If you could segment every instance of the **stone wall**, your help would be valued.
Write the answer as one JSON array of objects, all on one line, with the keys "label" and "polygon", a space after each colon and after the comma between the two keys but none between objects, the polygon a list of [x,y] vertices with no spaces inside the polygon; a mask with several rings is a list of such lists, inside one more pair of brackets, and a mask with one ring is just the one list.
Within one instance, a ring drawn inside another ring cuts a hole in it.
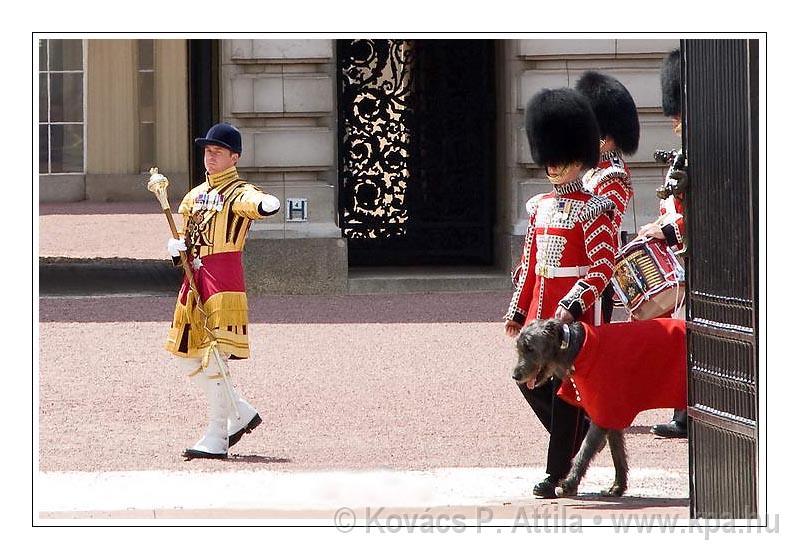
[{"label": "stone wall", "polygon": [[[241,173],[251,181],[261,186],[284,202],[281,213],[267,222],[253,225],[267,236],[276,238],[295,237],[337,237],[341,235],[336,223],[336,188],[337,183],[334,40],[231,40],[221,42],[221,118],[235,124],[242,132],[243,152],[239,167]],[[308,202],[308,222],[285,222],[285,198],[306,198]]]},{"label": "stone wall", "polygon": [[[266,291],[318,292],[322,286],[337,292],[346,289],[347,245],[338,226],[338,200],[336,41],[332,39],[233,39],[220,41],[220,118],[236,125],[242,132],[244,149],[239,168],[243,176],[282,200],[281,213],[253,225],[250,244],[263,276],[250,282]],[[532,195],[551,189],[541,170],[531,162],[523,125],[524,103],[541,87],[572,86],[583,71],[593,69],[613,74],[629,88],[639,109],[642,131],[639,152],[629,160],[637,193],[622,228],[631,232],[656,217],[658,204],[654,191],[663,179],[664,169],[652,160],[652,151],[677,147],[680,140],[672,133],[669,120],[661,115],[659,76],[660,62],[665,53],[679,45],[679,39],[527,39],[497,41],[497,201],[495,263],[500,269],[510,269],[517,259],[527,222],[524,203]],[[41,176],[40,200],[127,200],[151,197],[140,185],[146,179],[136,168],[134,98],[135,44],[128,40],[89,40],[87,62],[87,175]],[[185,41],[162,41],[156,72],[160,72],[158,153],[174,186],[188,181],[188,145],[185,80],[187,71]],[[285,210],[287,198],[307,200],[307,221],[288,221]],[[316,259],[325,250],[328,272],[299,265],[303,260]],[[281,240],[293,240],[288,251],[274,249]],[[267,266],[270,251],[279,259]]]},{"label": "stone wall", "polygon": [[591,69],[612,75],[621,81],[630,91],[639,111],[641,133],[639,151],[627,160],[633,176],[635,194],[621,229],[633,232],[657,216],[659,204],[654,191],[663,181],[664,169],[652,159],[655,149],[670,149],[680,146],[680,139],[672,133],[671,122],[661,114],[660,61],[666,53],[679,46],[679,40],[552,39],[506,40],[501,50],[503,58],[500,62],[501,79],[505,88],[499,100],[500,136],[497,143],[503,150],[499,181],[497,263],[504,268],[512,269],[519,257],[522,237],[527,227],[527,214],[524,207],[525,201],[536,194],[549,191],[551,187],[542,170],[532,162],[524,128],[524,105],[541,88],[572,87],[583,72]]},{"label": "stone wall", "polygon": [[[255,292],[307,293],[340,292],[346,289],[347,267],[347,250],[337,223],[337,147],[335,85],[336,81],[335,41],[327,39],[302,39],[280,40],[243,39],[221,41],[220,91],[221,119],[235,124],[243,134],[243,153],[238,167],[242,175],[282,201],[282,209],[277,215],[253,224],[247,250],[248,283]],[[307,200],[307,221],[287,221],[286,205],[289,198]]]}]

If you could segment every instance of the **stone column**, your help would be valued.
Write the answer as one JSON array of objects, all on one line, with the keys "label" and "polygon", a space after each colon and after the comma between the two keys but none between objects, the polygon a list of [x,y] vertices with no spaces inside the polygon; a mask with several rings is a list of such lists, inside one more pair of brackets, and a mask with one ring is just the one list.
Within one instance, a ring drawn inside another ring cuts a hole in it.
[{"label": "stone column", "polygon": [[90,200],[114,200],[116,193],[128,190],[132,187],[128,179],[137,172],[137,153],[136,40],[87,40],[86,137],[86,197]]},{"label": "stone column", "polygon": [[[221,57],[221,118],[235,124],[243,134],[243,153],[239,168],[245,178],[281,199],[282,207],[280,214],[253,225],[246,254],[248,287],[257,292],[322,293],[346,291],[347,269],[346,243],[337,224],[337,146],[335,88],[336,81],[335,40],[325,39],[255,40],[222,40]],[[307,210],[307,221],[291,221],[286,211],[287,199],[305,199]]]},{"label": "stone column", "polygon": [[161,171],[167,174],[174,186],[169,193],[179,200],[185,194],[179,186],[189,185],[188,97],[187,86],[188,75],[187,40],[155,40],[156,153],[156,161]]},{"label": "stone column", "polygon": [[[100,201],[141,201],[153,199],[144,187],[147,175],[139,169],[138,111],[139,107],[137,64],[138,49],[137,40],[116,40],[87,40],[86,137],[87,162],[86,171],[86,199]],[[181,199],[188,185],[188,139],[187,58],[185,40],[155,40],[155,53],[156,163],[169,177],[171,182],[170,197],[173,201]]]}]

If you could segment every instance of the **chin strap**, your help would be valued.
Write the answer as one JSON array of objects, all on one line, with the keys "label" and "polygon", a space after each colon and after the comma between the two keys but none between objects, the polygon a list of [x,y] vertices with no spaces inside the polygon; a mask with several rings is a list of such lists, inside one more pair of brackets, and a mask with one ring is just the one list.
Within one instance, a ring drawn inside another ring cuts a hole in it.
[{"label": "chin strap", "polygon": [[561,343],[560,350],[566,350],[569,346],[571,338],[571,332],[568,325],[563,322],[561,326],[562,328],[562,332],[563,334]]}]

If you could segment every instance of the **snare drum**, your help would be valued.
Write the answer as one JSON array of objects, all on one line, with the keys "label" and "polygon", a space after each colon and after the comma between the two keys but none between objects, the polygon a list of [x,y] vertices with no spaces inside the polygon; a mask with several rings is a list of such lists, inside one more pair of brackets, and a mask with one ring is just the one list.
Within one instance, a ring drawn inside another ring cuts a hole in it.
[{"label": "snare drum", "polygon": [[645,320],[669,315],[682,305],[684,294],[684,268],[664,240],[653,238],[643,239],[637,238],[623,247],[617,255],[617,261],[611,282],[617,295],[632,317],[637,320]]}]

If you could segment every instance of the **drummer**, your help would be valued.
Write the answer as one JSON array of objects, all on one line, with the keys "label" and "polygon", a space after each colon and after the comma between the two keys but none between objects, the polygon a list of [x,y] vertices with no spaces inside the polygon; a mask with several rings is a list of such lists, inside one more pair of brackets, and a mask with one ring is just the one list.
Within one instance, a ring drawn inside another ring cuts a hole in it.
[{"label": "drummer", "polygon": [[[677,255],[685,252],[684,197],[683,193],[688,185],[688,176],[685,170],[670,170],[665,180],[675,180],[674,194],[668,196],[660,201],[659,220],[643,226],[639,231],[641,237],[653,237],[664,240]],[[662,105],[664,115],[671,118],[674,132],[680,138],[682,118],[680,68],[680,51],[676,48],[663,59],[661,73]],[[660,437],[675,438],[687,438],[687,413],[685,409],[674,411],[673,418],[670,422],[654,425],[650,432]],[[685,316],[685,310],[682,306],[673,316]]]},{"label": "drummer", "polygon": [[[665,180],[671,179],[677,182],[675,189],[676,195],[671,195],[660,201],[659,219],[655,222],[644,225],[639,231],[639,235],[643,237],[653,237],[665,240],[677,255],[685,252],[685,228],[683,214],[684,207],[683,194],[688,182],[688,176],[684,170],[671,171],[669,176]],[[680,52],[676,48],[663,60],[661,73],[662,105],[664,115],[671,118],[674,132],[680,139],[682,122],[681,114],[680,73]]]},{"label": "drummer", "polygon": [[[594,71],[586,71],[577,82],[574,88],[586,97],[590,104],[596,117],[600,130],[600,157],[598,165],[583,177],[584,186],[588,191],[606,198],[613,203],[615,210],[612,220],[615,236],[619,246],[623,245],[620,230],[627,207],[633,193],[630,171],[622,156],[632,156],[638,149],[640,133],[640,127],[636,105],[630,93],[624,85],[613,77]],[[610,284],[603,292],[602,309],[604,322],[610,322],[613,309],[613,288]]]}]

